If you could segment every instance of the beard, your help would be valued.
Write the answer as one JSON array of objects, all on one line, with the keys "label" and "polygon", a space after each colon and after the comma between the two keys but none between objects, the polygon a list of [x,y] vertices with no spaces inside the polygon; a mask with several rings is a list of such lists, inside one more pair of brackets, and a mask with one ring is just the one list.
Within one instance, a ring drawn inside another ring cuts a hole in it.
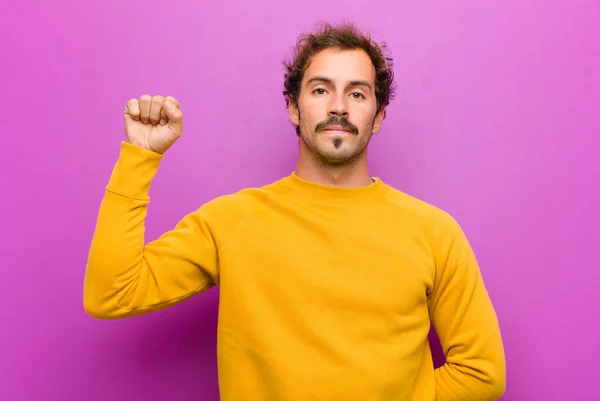
[{"label": "beard", "polygon": [[[347,130],[352,134],[358,136],[359,132],[358,128],[348,120],[345,117],[333,116],[327,120],[320,123],[316,125],[314,132],[317,134],[329,128],[334,126],[343,128]],[[344,139],[341,137],[335,137],[333,140],[333,144],[336,149],[338,149],[342,146]]]},{"label": "beard", "polygon": [[[361,157],[364,153],[370,141],[371,137],[374,119],[369,126],[365,127],[362,134],[357,126],[350,122],[347,118],[338,116],[331,116],[330,118],[317,124],[312,131],[304,127],[300,118],[299,131],[299,135],[304,144],[313,155],[318,159],[321,164],[333,166],[341,166],[351,164]],[[331,137],[322,132],[332,127],[341,127],[346,130],[348,130],[348,134],[342,134]]]}]

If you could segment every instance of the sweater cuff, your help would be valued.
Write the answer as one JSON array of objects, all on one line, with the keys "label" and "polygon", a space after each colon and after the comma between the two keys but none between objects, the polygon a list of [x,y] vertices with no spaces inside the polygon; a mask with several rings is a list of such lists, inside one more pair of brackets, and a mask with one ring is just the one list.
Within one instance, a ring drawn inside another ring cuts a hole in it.
[{"label": "sweater cuff", "polygon": [[122,140],[119,156],[113,170],[108,184],[105,189],[128,197],[145,199],[149,198],[149,192],[152,180],[156,174],[163,155],[126,142]]}]

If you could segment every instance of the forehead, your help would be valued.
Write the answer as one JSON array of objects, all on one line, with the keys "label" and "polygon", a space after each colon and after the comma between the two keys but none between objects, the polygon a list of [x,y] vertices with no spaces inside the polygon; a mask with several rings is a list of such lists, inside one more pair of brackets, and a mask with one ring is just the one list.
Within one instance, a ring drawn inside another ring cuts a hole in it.
[{"label": "forehead", "polygon": [[346,50],[332,49],[326,49],[313,56],[305,72],[304,77],[305,82],[313,76],[321,76],[326,77],[336,82],[344,82],[358,80],[365,80],[374,84],[375,76],[375,70],[372,61],[366,52],[361,49]]}]

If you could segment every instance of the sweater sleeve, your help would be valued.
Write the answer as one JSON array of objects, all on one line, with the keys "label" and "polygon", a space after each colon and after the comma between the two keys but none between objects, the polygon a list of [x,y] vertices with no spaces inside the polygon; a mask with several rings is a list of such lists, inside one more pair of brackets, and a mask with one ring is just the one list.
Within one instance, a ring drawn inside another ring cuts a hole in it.
[{"label": "sweater sleeve", "polygon": [[490,401],[499,399],[505,391],[506,370],[504,349],[497,316],[483,281],[477,261],[466,237],[456,221],[450,216],[444,213],[442,220],[437,222],[434,237],[434,251],[436,263],[435,283],[429,296],[430,315],[446,357],[446,363],[435,371],[436,401]]},{"label": "sweater sleeve", "polygon": [[205,206],[183,217],[171,231],[165,233],[157,239],[146,244],[144,236],[150,186],[163,156],[122,141],[119,157],[115,165],[100,206],[88,258],[84,281],[84,308],[89,315],[102,319],[113,319],[149,313],[173,305],[210,288],[218,281],[219,268],[216,242],[212,234]]}]

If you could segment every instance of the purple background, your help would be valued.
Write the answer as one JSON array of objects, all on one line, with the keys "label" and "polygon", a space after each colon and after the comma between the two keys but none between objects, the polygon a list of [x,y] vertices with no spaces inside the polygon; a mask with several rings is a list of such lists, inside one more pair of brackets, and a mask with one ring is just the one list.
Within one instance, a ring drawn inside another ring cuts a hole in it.
[{"label": "purple background", "polygon": [[600,400],[598,364],[600,360],[599,322],[600,168],[600,3],[596,1],[470,1],[422,2],[389,0],[355,1],[228,1],[212,4],[195,1],[28,1],[3,4],[0,19],[1,68],[0,125],[2,130],[0,244],[0,400],[218,400],[215,336],[218,290],[210,291],[174,308],[151,315],[120,321],[97,321],[86,315],[82,305],[82,285],[86,260],[100,200],[124,136],[122,111],[127,100],[145,93],[177,96],[185,113],[183,137],[167,154],[153,187],[147,227],[147,240],[173,227],[179,218],[215,196],[270,182],[290,172],[296,164],[297,139],[284,109],[282,63],[298,35],[322,18],[336,22],[347,16],[388,43],[395,59],[398,94],[369,153],[372,172],[394,186],[451,212],[459,221],[473,244],[502,326],[508,362],[508,388],[504,401]]}]

